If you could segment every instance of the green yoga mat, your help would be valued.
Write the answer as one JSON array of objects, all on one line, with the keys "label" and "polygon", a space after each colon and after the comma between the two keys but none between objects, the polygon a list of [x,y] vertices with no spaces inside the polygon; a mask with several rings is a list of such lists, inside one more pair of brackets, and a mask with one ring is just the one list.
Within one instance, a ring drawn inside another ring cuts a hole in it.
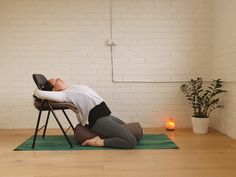
[{"label": "green yoga mat", "polygon": [[[116,148],[100,147],[81,146],[74,140],[73,136],[69,136],[70,139],[73,145],[73,148],[71,148],[63,135],[49,135],[44,138],[43,140],[41,136],[37,137],[36,145],[34,149],[31,148],[33,140],[33,136],[20,145],[15,149],[13,150],[18,151],[46,151],[51,150],[49,151],[56,150],[102,150],[106,149],[106,150],[110,149],[114,149]],[[170,140],[166,134],[145,134],[135,147],[134,149],[178,149],[178,147],[174,142]]]}]

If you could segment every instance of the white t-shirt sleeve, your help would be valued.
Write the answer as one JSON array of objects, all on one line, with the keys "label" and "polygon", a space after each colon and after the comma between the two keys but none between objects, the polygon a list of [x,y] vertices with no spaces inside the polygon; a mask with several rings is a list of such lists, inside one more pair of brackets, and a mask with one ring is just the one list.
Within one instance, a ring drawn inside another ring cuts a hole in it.
[{"label": "white t-shirt sleeve", "polygon": [[43,99],[54,101],[59,102],[64,102],[68,101],[66,99],[65,93],[61,91],[44,91],[37,89],[36,90],[35,88],[34,93],[38,98]]}]

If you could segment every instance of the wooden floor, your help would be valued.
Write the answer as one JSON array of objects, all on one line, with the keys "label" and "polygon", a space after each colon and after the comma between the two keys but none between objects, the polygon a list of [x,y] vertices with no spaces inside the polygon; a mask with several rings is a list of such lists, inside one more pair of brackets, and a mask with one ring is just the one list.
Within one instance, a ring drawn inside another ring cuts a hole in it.
[{"label": "wooden floor", "polygon": [[[236,177],[236,141],[211,129],[208,135],[196,135],[191,132],[191,129],[178,129],[173,132],[166,132],[165,130],[153,129],[145,129],[145,133],[158,133],[163,132],[167,133],[172,140],[181,148],[179,149],[153,150],[123,150],[73,151],[14,151],[12,150],[27,138],[33,134],[33,130],[0,130],[0,177],[155,177],[231,177]],[[61,133],[57,130],[52,130],[48,133]]]}]

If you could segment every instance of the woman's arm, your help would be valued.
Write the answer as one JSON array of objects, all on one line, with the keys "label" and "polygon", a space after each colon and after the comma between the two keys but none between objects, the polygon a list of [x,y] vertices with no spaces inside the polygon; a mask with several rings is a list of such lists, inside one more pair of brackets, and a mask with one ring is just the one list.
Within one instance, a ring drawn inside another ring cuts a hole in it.
[{"label": "woman's arm", "polygon": [[37,89],[36,90],[35,88],[34,93],[38,98],[43,99],[54,101],[59,102],[66,102],[66,100],[65,93],[60,91],[44,91]]}]

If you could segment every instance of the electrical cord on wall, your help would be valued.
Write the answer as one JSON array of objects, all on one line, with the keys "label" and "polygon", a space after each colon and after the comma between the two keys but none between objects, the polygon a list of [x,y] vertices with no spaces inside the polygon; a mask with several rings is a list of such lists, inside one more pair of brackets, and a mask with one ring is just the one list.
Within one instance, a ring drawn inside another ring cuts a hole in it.
[{"label": "electrical cord on wall", "polygon": [[107,39],[107,43],[106,45],[110,47],[111,57],[111,66],[112,78],[112,82],[115,83],[182,83],[187,81],[159,81],[161,82],[155,81],[127,81],[121,80],[123,81],[118,81],[114,79],[114,48],[117,44],[115,43],[113,39],[114,25],[114,0],[110,0],[110,39]]},{"label": "electrical cord on wall", "polygon": [[[125,80],[119,81],[114,79],[114,48],[117,44],[115,43],[113,39],[114,27],[114,1],[116,0],[110,0],[110,39],[107,39],[107,43],[106,45],[110,47],[111,57],[111,66],[112,82],[115,83],[184,83],[188,81],[184,80],[186,81],[129,81]],[[236,83],[235,81],[223,81],[226,83]],[[203,81],[206,82],[212,82],[210,81]]]}]

